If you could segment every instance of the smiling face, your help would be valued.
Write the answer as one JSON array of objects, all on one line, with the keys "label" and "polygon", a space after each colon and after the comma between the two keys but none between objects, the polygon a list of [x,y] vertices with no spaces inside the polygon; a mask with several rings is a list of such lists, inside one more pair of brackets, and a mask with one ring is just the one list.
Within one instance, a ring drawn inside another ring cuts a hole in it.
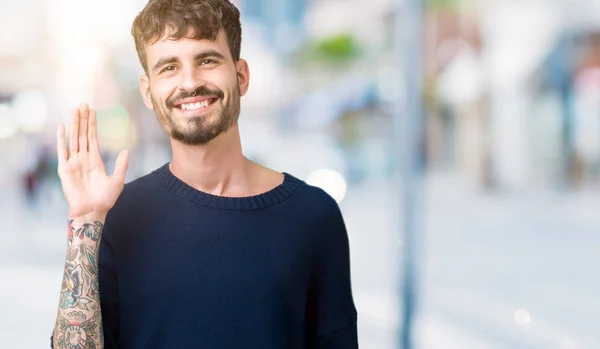
[{"label": "smiling face", "polygon": [[235,63],[231,55],[225,31],[221,29],[214,41],[206,39],[190,39],[191,35],[175,40],[171,39],[166,33],[160,40],[146,46],[147,74],[141,78],[141,90],[146,106],[154,110],[160,123],[171,138],[188,145],[203,145],[230,129],[238,120],[240,109],[240,97],[247,92],[249,76],[248,65],[242,58]]}]

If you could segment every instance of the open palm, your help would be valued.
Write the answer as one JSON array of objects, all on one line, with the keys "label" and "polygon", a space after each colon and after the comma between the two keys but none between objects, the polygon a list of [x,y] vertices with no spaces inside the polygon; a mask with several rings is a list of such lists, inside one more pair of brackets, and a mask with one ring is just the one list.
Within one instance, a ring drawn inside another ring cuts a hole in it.
[{"label": "open palm", "polygon": [[108,175],[101,157],[98,144],[96,113],[83,103],[71,116],[67,146],[66,131],[64,125],[59,126],[57,132],[58,173],[61,181],[63,192],[68,203],[70,218],[95,213],[105,214],[113,207],[123,188],[128,164],[128,156],[127,151],[122,151],[117,158],[113,175]]}]

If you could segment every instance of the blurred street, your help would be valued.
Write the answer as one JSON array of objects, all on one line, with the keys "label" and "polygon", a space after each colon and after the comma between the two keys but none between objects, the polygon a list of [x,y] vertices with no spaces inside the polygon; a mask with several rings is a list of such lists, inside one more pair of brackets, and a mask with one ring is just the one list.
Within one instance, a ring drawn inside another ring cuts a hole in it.
[{"label": "blurred street", "polygon": [[[420,348],[437,349],[451,348],[504,349],[570,349],[597,348],[600,344],[597,326],[600,321],[600,300],[597,296],[600,281],[593,272],[600,259],[596,247],[600,242],[600,237],[594,228],[600,226],[599,196],[589,192],[554,194],[543,192],[485,195],[470,190],[448,175],[430,175],[426,183],[425,231],[421,239],[420,309],[416,337]],[[46,348],[54,319],[64,256],[64,233],[62,225],[65,207],[60,201],[44,209],[43,220],[30,215],[25,221],[17,221],[15,213],[25,209],[16,197],[12,200],[2,200],[2,230],[9,229],[9,234],[1,234],[0,287],[0,348]],[[401,246],[396,228],[398,213],[392,198],[391,182],[368,182],[350,190],[341,204],[350,234],[354,289],[360,320],[359,325],[361,349],[396,349],[398,303],[394,275],[398,275]],[[528,313],[516,315],[520,308]]]},{"label": "blurred street", "polygon": [[[360,348],[366,349],[600,349],[600,281],[594,269],[600,262],[600,30],[600,1],[579,0],[419,0],[231,0],[239,9],[243,30],[241,56],[250,64],[250,90],[241,100],[239,123],[244,154],[255,162],[295,176],[328,192],[342,207],[350,238],[354,294],[359,313]],[[0,31],[13,34],[0,37],[0,348],[47,349],[55,319],[65,254],[67,209],[56,173],[55,129],[68,120],[70,109],[85,101],[97,112],[99,144],[108,173],[122,148],[131,151],[127,183],[171,160],[171,145],[154,112],[145,106],[138,87],[143,72],[130,31],[132,22],[147,0],[26,0],[17,2],[0,1]],[[410,183],[424,181],[424,204],[410,203],[415,210],[405,210],[396,178],[404,166],[412,168]],[[414,265],[415,302],[404,297],[403,267]],[[415,305],[413,327],[401,321],[405,304]],[[412,328],[413,344],[401,345],[401,331]],[[415,254],[414,263],[401,264]],[[416,235],[415,251],[409,238]]]}]

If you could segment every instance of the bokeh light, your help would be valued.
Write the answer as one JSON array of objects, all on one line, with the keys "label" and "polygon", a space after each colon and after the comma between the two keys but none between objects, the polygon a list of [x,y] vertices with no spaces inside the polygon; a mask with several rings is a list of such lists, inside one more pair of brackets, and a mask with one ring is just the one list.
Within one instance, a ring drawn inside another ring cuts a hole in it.
[{"label": "bokeh light", "polygon": [[306,180],[307,183],[311,185],[316,186],[322,189],[334,198],[338,203],[342,201],[346,194],[347,189],[347,185],[346,181],[342,175],[338,172],[330,169],[320,169],[311,173]]},{"label": "bokeh light", "polygon": [[130,117],[124,106],[119,105],[117,106],[97,111],[98,127],[98,132],[102,143],[102,147],[113,152],[117,152],[130,146],[134,140],[135,137],[131,137],[132,135],[133,125],[131,124]]},{"label": "bokeh light", "polygon": [[23,131],[29,133],[36,133],[41,131],[47,126],[47,109],[44,94],[39,91],[24,91],[24,92],[17,94],[12,103],[14,111],[14,116],[19,127]]},{"label": "bokeh light", "polygon": [[6,139],[10,138],[14,136],[18,133],[18,126],[15,121],[14,114],[14,110],[8,105],[4,104],[0,104],[0,139]]},{"label": "bokeh light", "polygon": [[518,325],[525,325],[530,324],[532,319],[530,314],[527,310],[523,309],[520,309],[516,311],[514,315],[515,321]]}]

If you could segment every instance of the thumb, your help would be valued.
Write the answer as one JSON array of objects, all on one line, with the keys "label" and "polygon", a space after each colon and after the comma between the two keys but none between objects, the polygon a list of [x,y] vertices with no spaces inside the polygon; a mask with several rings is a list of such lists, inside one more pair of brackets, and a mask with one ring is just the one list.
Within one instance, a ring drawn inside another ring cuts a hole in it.
[{"label": "thumb", "polygon": [[124,150],[119,153],[119,154],[116,159],[115,163],[115,167],[113,173],[111,177],[117,180],[122,183],[124,182],[126,173],[128,168],[128,150]]}]

